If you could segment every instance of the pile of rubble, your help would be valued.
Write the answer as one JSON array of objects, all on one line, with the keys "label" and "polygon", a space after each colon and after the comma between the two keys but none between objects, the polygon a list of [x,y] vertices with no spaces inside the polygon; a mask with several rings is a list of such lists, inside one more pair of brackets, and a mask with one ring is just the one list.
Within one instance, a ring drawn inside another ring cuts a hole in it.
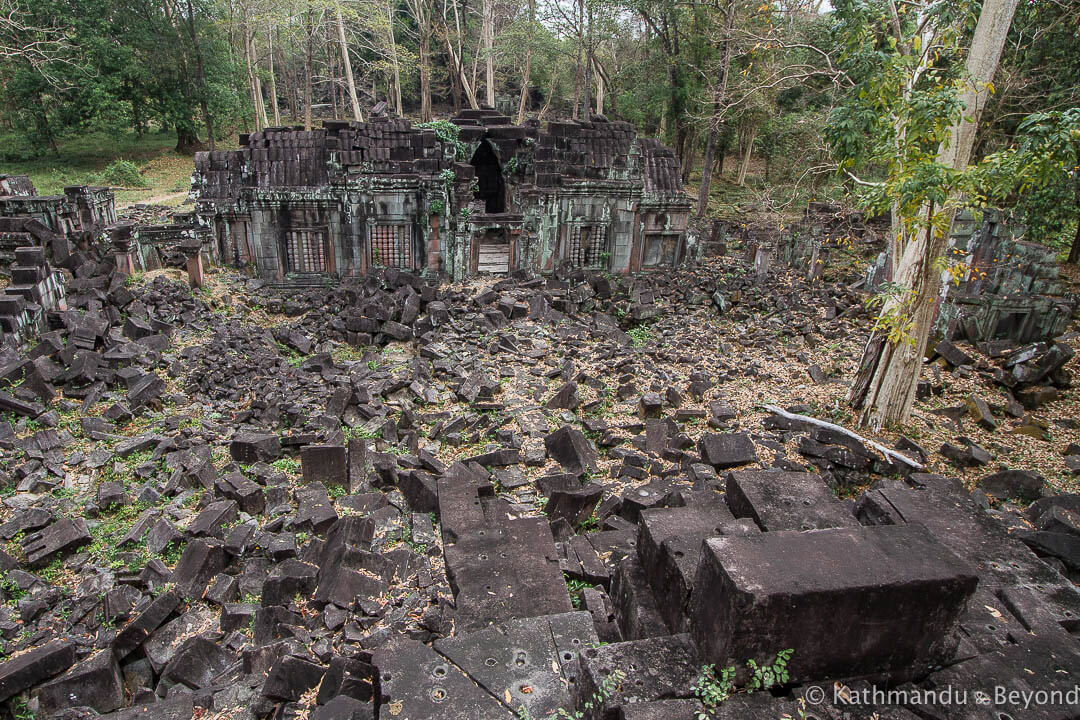
[{"label": "pile of rubble", "polygon": [[[289,293],[237,277],[199,292],[164,276],[132,284],[113,255],[75,257],[64,310],[32,348],[2,357],[0,407],[14,414],[0,424],[0,468],[12,481],[2,504],[0,702],[42,718],[306,718],[320,720],[544,717],[562,710],[591,720],[814,717],[957,718],[945,689],[974,692],[1063,693],[1076,685],[1080,595],[1067,576],[1077,572],[1080,503],[1013,468],[987,468],[979,493],[927,469],[936,458],[911,437],[890,447],[819,419],[809,403],[757,409],[732,400],[740,386],[764,400],[792,364],[810,389],[838,384],[827,347],[866,335],[863,304],[851,290],[719,260],[697,269],[630,278],[563,268],[547,278],[523,274],[469,286],[437,286],[389,269],[337,287]],[[1053,405],[1048,388],[1070,394],[1071,345],[1064,339],[1028,347],[939,345],[926,388],[931,396],[971,377]],[[998,423],[1009,409],[974,400],[957,422]],[[903,690],[903,702],[845,703],[868,688]],[[1072,718],[1076,707],[1052,702],[1030,717]],[[1011,699],[984,709],[997,717],[1029,717]]]}]

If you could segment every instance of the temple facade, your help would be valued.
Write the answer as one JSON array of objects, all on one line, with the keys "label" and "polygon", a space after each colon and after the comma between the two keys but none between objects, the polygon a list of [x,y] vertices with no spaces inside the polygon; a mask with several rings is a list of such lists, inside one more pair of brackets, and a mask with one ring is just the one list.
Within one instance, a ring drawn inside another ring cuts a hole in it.
[{"label": "temple facade", "polygon": [[378,118],[366,123],[325,121],[323,129],[308,131],[275,127],[241,137],[241,150],[198,153],[193,182],[197,213],[212,230],[217,253],[226,262],[251,269],[256,275],[283,285],[317,284],[332,278],[365,275],[370,268],[389,267],[457,280],[480,274],[504,275],[521,268],[546,273],[561,265],[621,274],[674,266],[694,258],[697,248],[686,239],[690,202],[682,187],[675,153],[654,140],[636,137],[631,125],[596,116],[587,122],[553,122],[518,126],[494,110],[471,110],[446,121],[417,127],[402,119]]}]

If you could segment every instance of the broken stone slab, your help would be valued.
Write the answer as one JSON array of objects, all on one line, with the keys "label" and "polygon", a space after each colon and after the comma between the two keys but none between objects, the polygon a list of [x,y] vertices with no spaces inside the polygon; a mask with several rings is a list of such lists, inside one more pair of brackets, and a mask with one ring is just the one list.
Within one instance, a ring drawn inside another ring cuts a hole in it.
[{"label": "broken stone slab", "polygon": [[984,477],[978,481],[978,486],[998,499],[1005,500],[1019,499],[1025,502],[1033,502],[1041,497],[1045,479],[1037,473],[1023,470],[1002,470],[996,473]]},{"label": "broken stone slab", "polygon": [[435,641],[433,647],[487,691],[513,709],[524,707],[532,718],[547,717],[561,707],[567,707],[570,699],[567,689],[577,682],[577,659],[579,650],[598,644],[590,613],[573,612],[564,614],[514,620],[471,633]]},{"label": "broken stone slab", "polygon": [[993,456],[986,450],[977,444],[965,438],[959,439],[964,443],[964,447],[948,443],[943,444],[939,452],[951,462],[961,467],[974,467],[985,466],[993,460]]},{"label": "broken stone slab", "polygon": [[490,624],[515,618],[564,613],[572,610],[549,525],[543,518],[522,518],[493,525],[484,524],[461,530],[452,537],[447,535],[444,527],[444,553],[448,578],[456,603],[455,625],[459,632],[480,629]]},{"label": "broken stone slab", "polygon": [[240,463],[250,464],[261,461],[269,463],[275,461],[280,455],[281,449],[280,436],[273,434],[244,432],[235,436],[230,443],[229,450],[233,459]]},{"label": "broken stone slab", "polygon": [[172,572],[171,579],[183,598],[200,599],[211,580],[225,568],[226,560],[223,545],[215,539],[196,539],[188,543],[184,551]]},{"label": "broken stone slab", "polygon": [[[694,683],[700,674],[702,662],[688,634],[679,634],[604,645],[585,649],[580,654],[580,681],[574,690],[575,706],[585,720],[617,720],[621,709],[662,699],[687,699],[695,697]],[[605,685],[605,679],[616,672],[621,673],[624,679],[618,683]],[[600,691],[605,687],[610,691],[605,694]]]},{"label": "broken stone slab", "polygon": [[758,460],[753,442],[747,433],[730,433],[726,434],[706,433],[699,439],[698,448],[704,462],[719,470],[735,467],[757,462]]},{"label": "broken stone slab", "polygon": [[729,533],[734,517],[722,502],[698,506],[645,509],[641,511],[637,539],[637,553],[642,570],[653,590],[660,612],[669,628],[678,632],[683,624],[703,539]]},{"label": "broken stone slab", "polygon": [[450,716],[480,720],[511,720],[514,716],[511,708],[480,687],[457,666],[430,648],[414,640],[401,638],[389,646],[376,650],[373,654],[372,663],[378,671],[379,707],[398,709],[398,716],[412,720],[442,720]]},{"label": "broken stone slab", "polygon": [[118,660],[122,661],[142,645],[153,632],[159,628],[182,603],[182,598],[178,592],[170,590],[163,593],[153,600],[148,607],[126,626],[119,631],[112,643],[112,648]]},{"label": "broken stone slab", "polygon": [[578,475],[598,471],[598,453],[591,443],[580,430],[568,426],[564,426],[544,437],[544,441],[548,454],[554,459],[568,472]]},{"label": "broken stone slab", "polygon": [[859,526],[858,521],[843,502],[839,500],[820,476],[810,473],[789,472],[769,470],[765,471],[734,471],[727,475],[725,498],[735,518],[750,518],[764,531],[797,530],[803,531],[830,528]]},{"label": "broken stone slab", "polygon": [[301,448],[300,453],[304,483],[311,483],[319,482],[328,487],[349,487],[349,465],[347,451],[345,445],[308,445]]},{"label": "broken stone slab", "polygon": [[988,431],[992,431],[996,429],[998,424],[994,418],[989,406],[984,399],[976,395],[969,395],[965,402],[968,414],[975,422]]},{"label": "broken stone slab", "polygon": [[149,704],[139,705],[102,716],[102,720],[191,720],[194,716],[195,710],[193,698],[189,695],[157,701]]},{"label": "broken stone slab", "polygon": [[787,667],[793,682],[852,676],[874,676],[898,682],[916,678],[950,658],[956,647],[956,624],[978,580],[968,566],[920,525],[824,529],[814,532],[768,532],[749,536],[712,538],[705,541],[695,585],[691,617],[692,632],[707,661],[723,667],[734,664],[741,667],[746,660],[771,661],[779,649],[796,650]]},{"label": "broken stone slab", "polygon": [[22,546],[26,556],[28,565],[33,568],[39,568],[49,564],[52,560],[91,542],[92,538],[82,518],[63,518],[41,530],[25,537]]},{"label": "broken stone slab", "polygon": [[17,511],[8,521],[0,525],[0,538],[10,540],[20,533],[30,533],[47,526],[55,517],[53,513],[45,508],[33,507]]},{"label": "broken stone slab", "polygon": [[217,488],[221,494],[237,503],[240,510],[251,515],[259,515],[265,511],[265,494],[260,486],[240,472],[236,471],[226,475],[217,481]]},{"label": "broken stone slab", "polygon": [[934,349],[935,353],[945,359],[948,363],[954,367],[959,367],[965,365],[970,365],[974,362],[972,357],[966,353],[949,340],[941,340]]},{"label": "broken stone slab", "polygon": [[45,718],[61,709],[83,706],[90,707],[100,713],[107,713],[122,707],[124,699],[122,675],[114,653],[110,650],[104,650],[72,667],[66,674],[41,686],[37,692],[40,711]]},{"label": "broken stone slab", "polygon": [[276,662],[270,671],[264,683],[262,693],[267,697],[277,700],[294,702],[298,700],[308,691],[318,686],[324,675],[326,669],[320,665],[309,660],[291,655],[286,655]]},{"label": "broken stone slab", "polygon": [[580,404],[580,399],[578,393],[578,387],[576,382],[570,381],[561,386],[545,404],[545,408],[552,409],[575,410]]},{"label": "broken stone slab", "polygon": [[33,648],[12,659],[0,663],[0,703],[70,668],[75,663],[75,644],[68,640],[55,640],[36,648]]},{"label": "broken stone slab", "polygon": [[238,517],[238,504],[232,500],[221,500],[209,504],[193,519],[186,529],[186,534],[190,537],[215,537],[219,539],[223,539],[227,527],[236,521]]},{"label": "broken stone slab", "polygon": [[312,715],[310,720],[374,720],[374,704],[370,702],[363,702],[346,695],[338,695],[323,705],[317,707]]},{"label": "broken stone slab", "polygon": [[131,408],[139,408],[152,402],[161,396],[166,390],[165,382],[155,373],[150,372],[132,384],[127,393],[127,400]]},{"label": "broken stone slab", "polygon": [[167,688],[179,684],[194,690],[210,686],[214,678],[222,672],[235,660],[235,656],[212,639],[201,634],[184,640],[162,672],[158,688]]},{"label": "broken stone slab", "polygon": [[633,640],[668,635],[669,629],[663,617],[649,581],[635,555],[629,555],[620,560],[612,577],[610,596],[622,637],[628,640]]},{"label": "broken stone slab", "polygon": [[320,482],[316,482],[297,488],[294,494],[298,505],[294,521],[296,528],[307,528],[318,535],[325,533],[339,517],[330,498],[326,487]]}]

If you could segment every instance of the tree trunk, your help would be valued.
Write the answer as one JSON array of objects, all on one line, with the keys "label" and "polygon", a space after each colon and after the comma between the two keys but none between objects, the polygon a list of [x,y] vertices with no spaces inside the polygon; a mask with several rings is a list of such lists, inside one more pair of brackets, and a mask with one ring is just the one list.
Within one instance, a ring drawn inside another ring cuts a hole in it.
[{"label": "tree trunk", "polygon": [[304,58],[305,81],[304,92],[304,127],[306,131],[310,131],[312,127],[312,88],[313,80],[312,76],[313,70],[313,45],[314,27],[308,28]]},{"label": "tree trunk", "polygon": [[331,28],[326,25],[324,41],[325,45],[327,74],[330,87],[330,98],[333,111],[333,120],[339,120],[345,113],[345,107],[344,90],[341,85],[334,56],[331,34]]},{"label": "tree trunk", "polygon": [[[860,422],[878,430],[889,424],[906,421],[910,416],[942,282],[941,272],[934,265],[948,248],[948,237],[954,211],[948,211],[945,231],[935,230],[929,219],[935,215],[933,205],[927,205],[919,213],[925,213],[927,229],[919,230],[902,248],[903,234],[894,231],[890,249],[896,259],[892,281],[908,291],[906,297],[890,296],[883,305],[879,317],[897,311],[911,323],[911,332],[897,342],[890,342],[887,331],[879,329],[872,332],[864,352],[857,375],[848,396],[849,404],[861,411]],[[965,109],[938,151],[938,161],[959,172],[967,168],[974,145],[978,122],[989,93],[987,85],[994,76],[1018,0],[986,0],[982,7],[966,63],[968,83],[959,95]]]},{"label": "tree trunk", "polygon": [[432,109],[431,86],[431,67],[430,26],[420,27],[420,40],[419,44],[420,56],[420,113],[422,122],[429,122],[433,119]]},{"label": "tree trunk", "polygon": [[592,5],[590,2],[587,6],[585,32],[585,75],[583,79],[583,119],[588,121],[592,103],[592,99],[593,53],[594,50],[592,40]]},{"label": "tree trunk", "polygon": [[[456,51],[450,37],[448,27],[444,27],[444,35],[445,43],[457,76],[459,82],[472,109],[478,109],[479,107],[473,88],[468,79],[460,52]],[[455,15],[457,14],[456,3],[454,3]]]},{"label": "tree trunk", "polygon": [[[730,62],[731,47],[730,38],[735,14],[733,0],[728,0],[725,10],[724,31],[721,41],[720,63],[714,95],[713,112],[710,120],[704,155],[702,176],[699,188],[697,218],[704,218],[708,210],[713,168],[714,154],[718,137],[721,117],[726,101]],[[723,151],[720,155],[721,174],[723,161]]]},{"label": "tree trunk", "polygon": [[529,32],[527,38],[527,43],[525,59],[525,64],[522,76],[521,89],[516,123],[520,125],[524,122],[531,75],[531,65],[533,49],[536,0],[529,0]]},{"label": "tree trunk", "polygon": [[359,102],[349,53],[347,44],[344,24],[340,8],[336,8],[336,22],[345,75],[351,102],[354,120],[362,122],[363,118]]},{"label": "tree trunk", "polygon": [[195,27],[193,13],[193,6],[191,0],[187,0],[187,25],[189,34],[196,57],[196,82],[199,87],[200,97],[200,107],[207,132],[209,148],[213,150],[215,145],[213,120],[208,107],[207,92],[201,47],[198,41],[198,37]]},{"label": "tree trunk", "polygon": [[738,171],[736,183],[740,187],[744,185],[746,176],[751,159],[754,140],[756,139],[757,127],[750,127],[746,134],[743,150],[743,154]]},{"label": "tree trunk", "polygon": [[386,7],[388,23],[387,31],[389,44],[391,52],[392,70],[392,97],[395,110],[399,116],[403,114],[399,64],[396,41],[394,33],[394,9],[391,3],[387,2]]},{"label": "tree trunk", "polygon": [[596,80],[596,112],[599,116],[604,114],[605,89],[604,79],[601,73],[595,71],[595,58],[594,60],[594,76]]},{"label": "tree trunk", "polygon": [[684,153],[680,176],[683,183],[689,182],[690,174],[694,166],[696,158],[696,132],[690,131],[685,142]]},{"label": "tree trunk", "polygon": [[281,123],[275,76],[274,62],[273,29],[267,34],[268,42],[268,54],[270,90],[270,94],[275,126],[280,126]]},{"label": "tree trunk", "polygon": [[254,70],[253,48],[251,42],[251,36],[252,32],[247,7],[243,8],[243,46],[249,89],[251,98],[256,131],[260,130],[260,102]]},{"label": "tree trunk", "polygon": [[538,113],[538,120],[543,120],[550,107],[553,97],[554,97],[557,73],[553,67],[550,74],[550,79],[548,91],[546,95],[544,104]]},{"label": "tree trunk", "polygon": [[[1077,213],[1077,227],[1075,235],[1068,258],[1068,263],[1073,264],[1080,262],[1080,213]],[[1077,178],[1075,182],[1076,186],[1075,203],[1077,210],[1080,210],[1080,178]]]},{"label": "tree trunk", "polygon": [[191,129],[184,127],[177,127],[177,143],[175,149],[177,153],[185,155],[192,155],[196,152],[202,150],[202,145],[197,136]]},{"label": "tree trunk", "polygon": [[485,59],[485,69],[486,101],[488,106],[495,108],[495,86],[493,50],[494,38],[494,0],[483,0],[482,11],[482,34]]},{"label": "tree trunk", "polygon": [[581,103],[582,51],[579,46],[577,54],[575,65],[574,94],[574,103],[571,117],[577,119],[582,119],[580,114]]},{"label": "tree trunk", "polygon": [[[450,73],[452,105],[454,114],[458,114],[462,108],[462,91],[460,75],[454,68]],[[452,59],[449,64],[453,65]]]}]

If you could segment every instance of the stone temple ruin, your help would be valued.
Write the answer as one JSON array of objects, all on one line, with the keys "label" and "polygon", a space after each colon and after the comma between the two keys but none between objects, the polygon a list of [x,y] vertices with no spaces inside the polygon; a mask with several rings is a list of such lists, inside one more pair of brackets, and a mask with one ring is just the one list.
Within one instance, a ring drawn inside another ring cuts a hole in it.
[{"label": "stone temple ruin", "polygon": [[378,266],[459,280],[481,273],[505,275],[515,270],[552,271],[559,265],[620,273],[675,266],[696,254],[686,235],[689,201],[681,186],[678,164],[671,150],[650,139],[636,137],[630,124],[595,116],[588,122],[549,122],[543,130],[536,124],[516,126],[494,110],[467,110],[451,120],[457,133],[411,126],[405,119],[377,118],[368,123],[326,122],[323,129],[306,131],[275,127],[241,137],[242,149],[197,154],[194,181],[198,213],[212,226],[219,254],[228,263],[252,267],[259,276],[280,284],[320,284],[328,277],[362,276]]},{"label": "stone temple ruin", "polygon": [[[41,720],[190,720],[514,720],[568,717],[597,720],[1073,720],[1080,667],[1080,495],[1051,495],[1035,472],[1002,469],[979,480],[982,495],[928,469],[929,451],[905,436],[891,450],[791,409],[750,410],[728,399],[733,386],[778,382],[758,352],[782,345],[775,328],[801,326],[803,351],[867,330],[854,289],[826,287],[813,278],[834,228],[776,248],[778,259],[803,267],[810,279],[769,272],[770,250],[746,236],[744,263],[718,258],[698,267],[673,157],[618,122],[551,123],[543,133],[486,111],[457,117],[458,139],[396,120],[250,135],[241,151],[200,154],[194,178],[197,208],[161,224],[117,222],[108,190],[76,187],[60,198],[39,198],[22,178],[0,178],[0,237],[12,255],[0,308],[0,429],[3,519],[0,523],[0,704],[18,700]],[[1016,393],[1011,409],[972,397],[970,409],[983,429],[1053,401],[1073,383],[1068,339],[1020,347],[1003,342],[978,372]],[[245,266],[263,278],[228,277],[229,303],[163,276],[132,284],[132,272],[182,264],[198,286],[204,260]],[[776,669],[772,691],[736,693],[715,706],[699,680],[710,665],[744,691],[760,676],[747,661]],[[939,450],[958,467],[989,466],[995,457],[972,441]],[[976,359],[943,342],[937,367],[973,368]],[[657,339],[640,348],[631,333],[645,319]],[[445,283],[478,274],[508,275],[492,283]],[[1009,325],[1056,333],[1057,316],[1045,323]],[[712,322],[726,296],[728,325]],[[1080,473],[1080,443],[1065,450]],[[1018,711],[1034,692],[1049,702]]]},{"label": "stone temple ruin", "polygon": [[[990,210],[977,219],[968,211],[961,213],[953,224],[949,261],[961,270],[959,282],[948,282],[944,299],[939,303],[933,333],[936,338],[982,342],[1005,339],[1023,343],[1050,338],[1063,333],[1080,304],[1078,297],[1064,292],[1053,248],[1023,240],[1025,229],[1008,222],[999,212]],[[872,230],[860,215],[846,216],[829,203],[811,202],[800,222],[784,231],[773,252],[783,262],[806,273],[807,278],[819,280],[831,254],[842,247],[876,249],[887,229]],[[884,251],[867,266],[865,277],[857,286],[873,291],[888,279]],[[767,243],[744,233],[743,240],[750,254],[769,254]],[[720,235],[735,235],[729,227]]]}]

